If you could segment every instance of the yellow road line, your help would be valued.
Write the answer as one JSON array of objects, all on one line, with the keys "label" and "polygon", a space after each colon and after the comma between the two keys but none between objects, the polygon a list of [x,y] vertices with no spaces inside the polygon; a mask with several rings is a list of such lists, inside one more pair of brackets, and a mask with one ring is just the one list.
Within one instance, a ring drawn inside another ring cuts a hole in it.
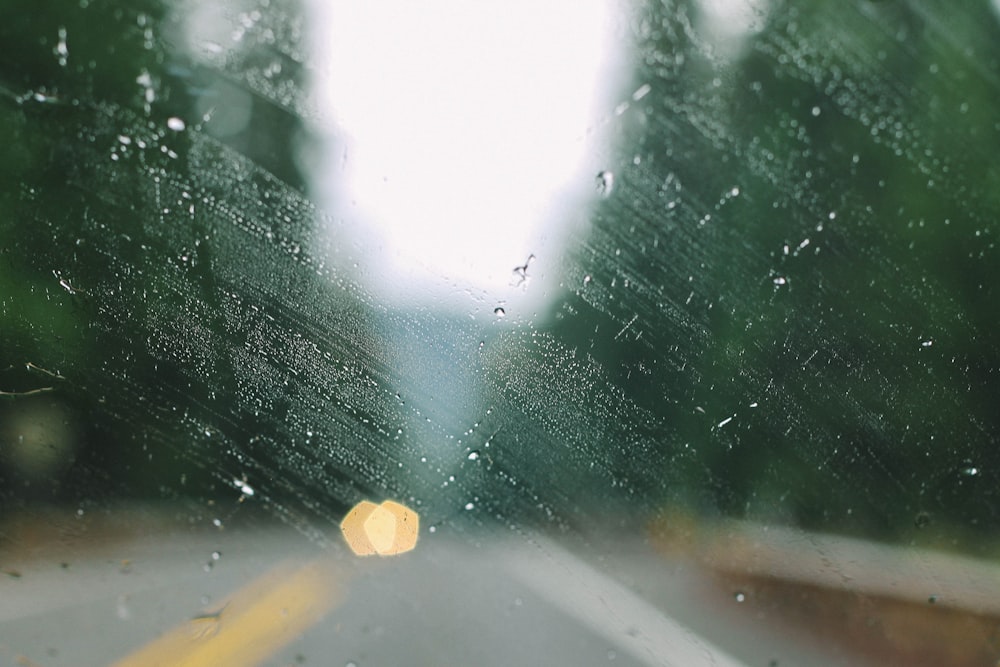
[{"label": "yellow road line", "polygon": [[314,561],[298,568],[288,565],[280,566],[257,579],[235,593],[214,612],[195,617],[116,663],[111,667],[217,667],[221,665],[253,665],[261,663],[313,625],[342,599],[338,574],[331,564]]}]

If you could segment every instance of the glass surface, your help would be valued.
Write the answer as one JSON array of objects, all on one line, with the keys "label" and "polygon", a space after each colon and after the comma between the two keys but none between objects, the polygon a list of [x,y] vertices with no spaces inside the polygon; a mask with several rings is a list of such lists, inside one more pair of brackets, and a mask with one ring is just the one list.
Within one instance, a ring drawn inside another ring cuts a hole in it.
[{"label": "glass surface", "polygon": [[1000,259],[996,246],[1000,204],[1000,1],[665,0],[654,2],[191,0],[7,2],[0,9],[0,569],[0,663],[23,665],[267,664],[996,665],[1000,655],[1000,379]]}]

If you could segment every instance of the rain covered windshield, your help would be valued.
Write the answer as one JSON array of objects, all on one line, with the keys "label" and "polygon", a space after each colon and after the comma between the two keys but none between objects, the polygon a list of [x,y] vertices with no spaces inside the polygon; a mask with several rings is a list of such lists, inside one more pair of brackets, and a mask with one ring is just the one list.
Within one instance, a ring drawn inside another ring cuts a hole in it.
[{"label": "rain covered windshield", "polygon": [[1000,179],[1000,2],[716,0],[502,2],[265,0],[8,0],[0,12],[0,662],[25,665],[264,664],[995,665],[1000,656],[998,323]]}]

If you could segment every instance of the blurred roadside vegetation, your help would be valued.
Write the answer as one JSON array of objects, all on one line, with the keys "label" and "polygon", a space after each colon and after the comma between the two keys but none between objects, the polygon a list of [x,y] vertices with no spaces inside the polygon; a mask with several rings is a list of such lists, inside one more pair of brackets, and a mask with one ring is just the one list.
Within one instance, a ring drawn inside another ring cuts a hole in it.
[{"label": "blurred roadside vegetation", "polygon": [[[548,332],[562,348],[578,350],[602,370],[610,393],[620,392],[635,411],[611,416],[593,434],[592,447],[628,501],[649,507],[675,502],[703,511],[888,539],[933,533],[932,541],[975,548],[964,536],[992,537],[1000,524],[998,287],[1000,267],[995,241],[1000,203],[1000,115],[1000,21],[987,2],[852,2],[774,2],[763,28],[732,55],[698,31],[700,11],[695,2],[662,2],[636,13],[634,81],[652,90],[621,116],[615,192],[594,211],[592,235],[572,249],[567,275],[588,286],[568,291]],[[174,415],[196,413],[209,430],[240,440],[260,431],[232,389],[242,382],[229,351],[230,323],[219,297],[220,271],[242,261],[208,239],[210,224],[195,220],[187,230],[158,231],[154,218],[166,204],[152,200],[147,178],[184,178],[207,165],[192,163],[186,138],[163,131],[170,116],[190,118],[196,78],[160,34],[169,9],[164,3],[8,2],[0,12],[0,288],[0,391],[39,394],[0,397],[4,424],[56,420],[70,425],[73,445],[58,454],[59,464],[29,476],[4,454],[0,503],[12,507],[35,501],[104,503],[119,497],[160,499],[218,495],[224,453]],[[291,153],[297,119],[258,100],[246,135],[226,138],[232,149],[262,159],[291,190],[303,190]],[[529,482],[575,475],[584,464],[553,472],[549,455],[506,433],[506,465]],[[278,505],[310,495],[306,463],[275,481],[270,498]],[[124,118],[145,131],[151,150],[114,146]],[[336,478],[331,496],[348,506],[349,466],[341,462],[323,473]],[[176,338],[204,336],[200,357],[163,344],[166,329]],[[261,446],[253,451],[260,471],[291,464]],[[546,376],[552,359],[530,351],[536,379]],[[288,273],[314,288],[323,280],[289,265]],[[291,408],[261,403],[280,424]],[[116,165],[95,166],[94,155],[117,152]],[[516,389],[497,389],[517,406]],[[150,100],[142,77],[157,84]],[[178,268],[186,252],[200,260]]]}]

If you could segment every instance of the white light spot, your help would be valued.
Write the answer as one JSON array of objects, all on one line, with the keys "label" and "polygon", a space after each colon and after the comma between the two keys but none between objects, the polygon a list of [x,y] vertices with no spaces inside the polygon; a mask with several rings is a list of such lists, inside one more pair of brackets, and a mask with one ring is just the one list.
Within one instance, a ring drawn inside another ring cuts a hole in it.
[{"label": "white light spot", "polygon": [[244,496],[251,497],[253,496],[255,492],[253,488],[243,479],[234,479],[233,482],[234,486],[241,491]]},{"label": "white light spot", "polygon": [[643,84],[633,93],[632,98],[634,101],[638,101],[645,97],[651,90],[651,86],[648,84]]},{"label": "white light spot", "polygon": [[58,29],[58,41],[54,50],[54,52],[57,56],[59,65],[64,66],[67,64],[68,50],[66,39],[67,39],[67,32],[65,27],[60,26]]}]

